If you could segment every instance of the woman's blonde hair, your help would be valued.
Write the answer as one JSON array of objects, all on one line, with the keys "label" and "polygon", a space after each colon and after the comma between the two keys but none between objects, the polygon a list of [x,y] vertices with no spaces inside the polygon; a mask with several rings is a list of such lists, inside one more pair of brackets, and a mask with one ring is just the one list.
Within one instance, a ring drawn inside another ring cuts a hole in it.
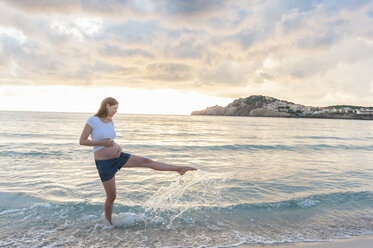
[{"label": "woman's blonde hair", "polygon": [[101,118],[103,118],[107,117],[108,113],[106,106],[108,103],[111,106],[118,104],[118,101],[115,99],[111,97],[107,97],[102,101],[99,109],[95,115]]}]

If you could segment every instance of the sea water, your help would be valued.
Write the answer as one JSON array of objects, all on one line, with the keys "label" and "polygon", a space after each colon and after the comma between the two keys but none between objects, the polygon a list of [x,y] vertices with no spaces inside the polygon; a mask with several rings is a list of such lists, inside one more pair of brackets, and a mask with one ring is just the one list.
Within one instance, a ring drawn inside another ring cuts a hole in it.
[{"label": "sea water", "polygon": [[358,120],[312,119],[154,115],[135,115],[117,114],[114,119],[117,136],[116,140],[125,152],[172,164],[193,166],[199,169],[181,176],[174,172],[165,172],[142,168],[122,169],[116,175],[117,198],[114,205],[113,220],[114,227],[107,225],[104,220],[104,210],[105,192],[99,179],[93,158],[92,147],[79,146],[79,138],[86,121],[92,114],[83,113],[4,112],[0,113],[0,247],[226,247],[249,246],[253,244],[275,244],[334,240],[373,234],[373,122]]}]

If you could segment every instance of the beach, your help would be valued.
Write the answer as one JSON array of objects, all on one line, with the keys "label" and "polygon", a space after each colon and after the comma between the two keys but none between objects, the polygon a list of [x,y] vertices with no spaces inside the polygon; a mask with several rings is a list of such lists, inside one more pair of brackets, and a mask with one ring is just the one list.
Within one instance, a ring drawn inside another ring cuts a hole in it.
[{"label": "beach", "polygon": [[104,209],[105,193],[98,175],[93,158],[92,147],[79,146],[78,142],[81,130],[91,114],[34,112],[1,112],[0,120],[0,247],[7,247],[256,247],[370,247],[373,233],[373,165],[373,128],[370,121],[236,117],[149,115],[116,115],[114,121],[117,133],[116,141],[126,152],[169,163],[198,167],[198,171],[188,172],[183,176],[174,173],[141,169],[122,168],[116,175],[117,198],[114,205],[113,216],[114,227],[107,226],[104,221]]},{"label": "beach", "polygon": [[308,248],[371,248],[373,245],[373,237],[358,237],[360,238],[355,238],[340,240],[336,240],[328,242],[324,242],[320,243],[319,242],[313,243],[291,244],[287,245],[276,245],[272,247],[281,248],[299,248],[303,247]]}]

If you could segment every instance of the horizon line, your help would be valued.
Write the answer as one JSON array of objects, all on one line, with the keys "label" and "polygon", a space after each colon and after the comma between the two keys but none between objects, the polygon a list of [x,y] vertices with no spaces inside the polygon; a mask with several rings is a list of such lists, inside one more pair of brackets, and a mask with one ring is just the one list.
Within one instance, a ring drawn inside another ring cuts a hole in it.
[{"label": "horizon line", "polygon": [[[60,111],[42,110],[8,110],[0,109],[0,112],[26,112],[51,113],[64,113],[89,114],[95,114],[95,112],[85,112],[77,111],[79,112],[69,111]],[[116,114],[131,115],[166,115],[183,116],[193,116],[190,114],[177,114],[159,113],[118,113]]]}]

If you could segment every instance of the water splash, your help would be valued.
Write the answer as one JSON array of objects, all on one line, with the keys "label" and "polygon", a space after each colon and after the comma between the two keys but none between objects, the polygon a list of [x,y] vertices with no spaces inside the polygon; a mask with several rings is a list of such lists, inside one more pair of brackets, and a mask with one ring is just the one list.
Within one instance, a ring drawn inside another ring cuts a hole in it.
[{"label": "water splash", "polygon": [[[185,175],[174,182],[167,187],[162,187],[155,192],[144,204],[145,212],[147,215],[152,216],[149,223],[156,223],[163,222],[165,225],[165,220],[169,220],[167,227],[171,228],[175,220],[182,216],[185,212],[199,209],[205,207],[215,207],[221,198],[221,189],[229,175],[229,173],[212,173],[199,170]],[[184,221],[190,224],[195,222],[191,216],[185,216]]]}]

